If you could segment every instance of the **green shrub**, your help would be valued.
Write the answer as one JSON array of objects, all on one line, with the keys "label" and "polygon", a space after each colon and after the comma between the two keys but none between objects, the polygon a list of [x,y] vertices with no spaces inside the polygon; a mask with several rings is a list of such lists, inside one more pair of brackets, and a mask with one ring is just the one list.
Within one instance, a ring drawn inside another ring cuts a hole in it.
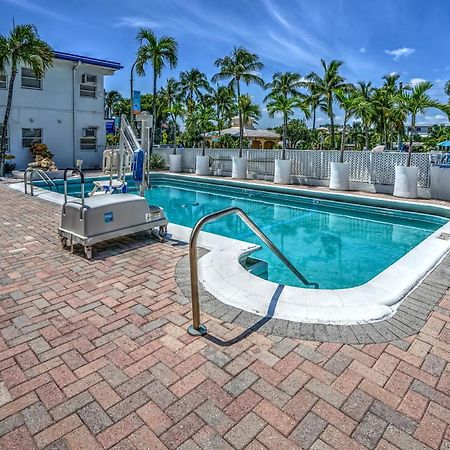
[{"label": "green shrub", "polygon": [[120,135],[118,134],[110,134],[106,135],[106,143],[107,147],[115,146],[119,145]]},{"label": "green shrub", "polygon": [[43,158],[47,158],[51,159],[53,157],[53,153],[49,150],[46,144],[33,144],[30,148],[30,152],[31,152],[34,158],[40,156]]},{"label": "green shrub", "polygon": [[166,163],[164,157],[160,155],[156,154],[152,154],[150,158],[150,162],[149,164],[150,170],[164,170],[166,167]]}]

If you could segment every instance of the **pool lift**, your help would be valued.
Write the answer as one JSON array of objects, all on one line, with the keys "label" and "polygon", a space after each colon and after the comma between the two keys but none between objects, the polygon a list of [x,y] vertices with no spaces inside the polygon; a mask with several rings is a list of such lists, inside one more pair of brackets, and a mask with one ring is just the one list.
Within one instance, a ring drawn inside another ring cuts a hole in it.
[{"label": "pool lift", "polygon": [[[92,195],[85,199],[85,191],[84,174],[80,168],[69,168],[64,171],[64,203],[62,207],[61,225],[58,230],[62,247],[70,246],[72,252],[74,243],[81,244],[88,259],[92,259],[92,245],[111,239],[143,231],[149,231],[160,240],[164,240],[168,223],[163,208],[156,206],[149,206],[144,196],[145,186],[145,157],[144,150],[138,146],[133,152],[132,175],[134,180],[139,186],[141,195],[130,194],[125,192],[121,192],[114,195]],[[81,193],[81,199],[68,198],[67,174],[70,170],[80,173]],[[121,165],[124,159],[119,151],[119,167],[118,178],[125,182],[125,174]]]},{"label": "pool lift", "polygon": [[[124,193],[128,192],[128,188],[126,176],[130,171],[135,174],[136,158],[142,158],[135,153],[140,150],[139,154],[145,156],[144,151],[148,156],[149,148],[150,125],[152,122],[152,116],[145,111],[137,116],[137,120],[141,122],[141,136],[140,143],[124,114],[121,117],[119,135],[119,144],[118,148],[106,149],[103,153],[103,173],[109,174],[109,179],[94,181],[94,187],[88,196],[92,196],[102,194]],[[146,186],[145,178],[140,181],[134,179],[139,185],[139,191],[142,196]],[[142,162],[142,167],[144,166],[144,162]]]}]

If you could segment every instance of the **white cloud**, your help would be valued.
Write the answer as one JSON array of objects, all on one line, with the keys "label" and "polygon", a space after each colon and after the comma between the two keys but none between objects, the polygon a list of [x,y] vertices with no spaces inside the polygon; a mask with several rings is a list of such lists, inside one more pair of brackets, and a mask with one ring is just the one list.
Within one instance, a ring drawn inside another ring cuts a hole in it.
[{"label": "white cloud", "polygon": [[385,50],[385,53],[394,57],[395,62],[397,60],[401,57],[407,57],[414,53],[416,49],[405,47],[400,48],[391,50]]},{"label": "white cloud", "polygon": [[366,49],[365,47],[361,47],[359,50],[359,53],[365,54],[367,50]]},{"label": "white cloud", "polygon": [[409,83],[413,86],[426,81],[428,81],[422,78],[412,78]]},{"label": "white cloud", "polygon": [[139,17],[121,17],[120,16],[119,21],[116,25],[116,26],[133,28],[156,28],[160,27],[160,23],[147,19]]}]

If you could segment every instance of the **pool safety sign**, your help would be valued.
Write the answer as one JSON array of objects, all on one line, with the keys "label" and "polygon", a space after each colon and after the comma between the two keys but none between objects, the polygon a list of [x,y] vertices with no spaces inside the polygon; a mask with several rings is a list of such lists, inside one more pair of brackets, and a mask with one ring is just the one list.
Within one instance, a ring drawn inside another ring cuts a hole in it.
[{"label": "pool safety sign", "polygon": [[108,213],[104,213],[104,221],[105,223],[109,223],[113,221],[113,213],[111,212],[106,212]]}]

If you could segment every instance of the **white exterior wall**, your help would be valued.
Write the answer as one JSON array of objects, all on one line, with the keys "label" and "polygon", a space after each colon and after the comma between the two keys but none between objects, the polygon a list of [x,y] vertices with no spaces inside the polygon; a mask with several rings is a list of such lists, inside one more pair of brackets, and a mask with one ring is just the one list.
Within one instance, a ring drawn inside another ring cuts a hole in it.
[{"label": "white exterior wall", "polygon": [[[101,167],[102,161],[102,153],[105,148],[106,138],[104,115],[104,76],[114,74],[113,70],[99,66],[81,63],[75,70],[77,63],[55,58],[52,68],[46,71],[42,84],[42,90],[21,88],[21,72],[20,67],[16,77],[8,132],[10,153],[16,157],[12,162],[16,164],[17,169],[24,169],[32,159],[29,149],[22,147],[22,128],[42,128],[42,143],[46,144],[54,155],[54,160],[58,168],[72,167],[77,159],[83,159],[83,168],[90,168]],[[97,98],[80,97],[80,87],[81,77],[84,73],[97,75]],[[97,150],[80,150],[80,139],[82,135],[82,128],[97,127]],[[7,98],[8,89],[0,89],[0,124],[3,119]],[[7,68],[8,82],[11,73]],[[72,79],[74,69],[75,71],[74,84]]]}]

